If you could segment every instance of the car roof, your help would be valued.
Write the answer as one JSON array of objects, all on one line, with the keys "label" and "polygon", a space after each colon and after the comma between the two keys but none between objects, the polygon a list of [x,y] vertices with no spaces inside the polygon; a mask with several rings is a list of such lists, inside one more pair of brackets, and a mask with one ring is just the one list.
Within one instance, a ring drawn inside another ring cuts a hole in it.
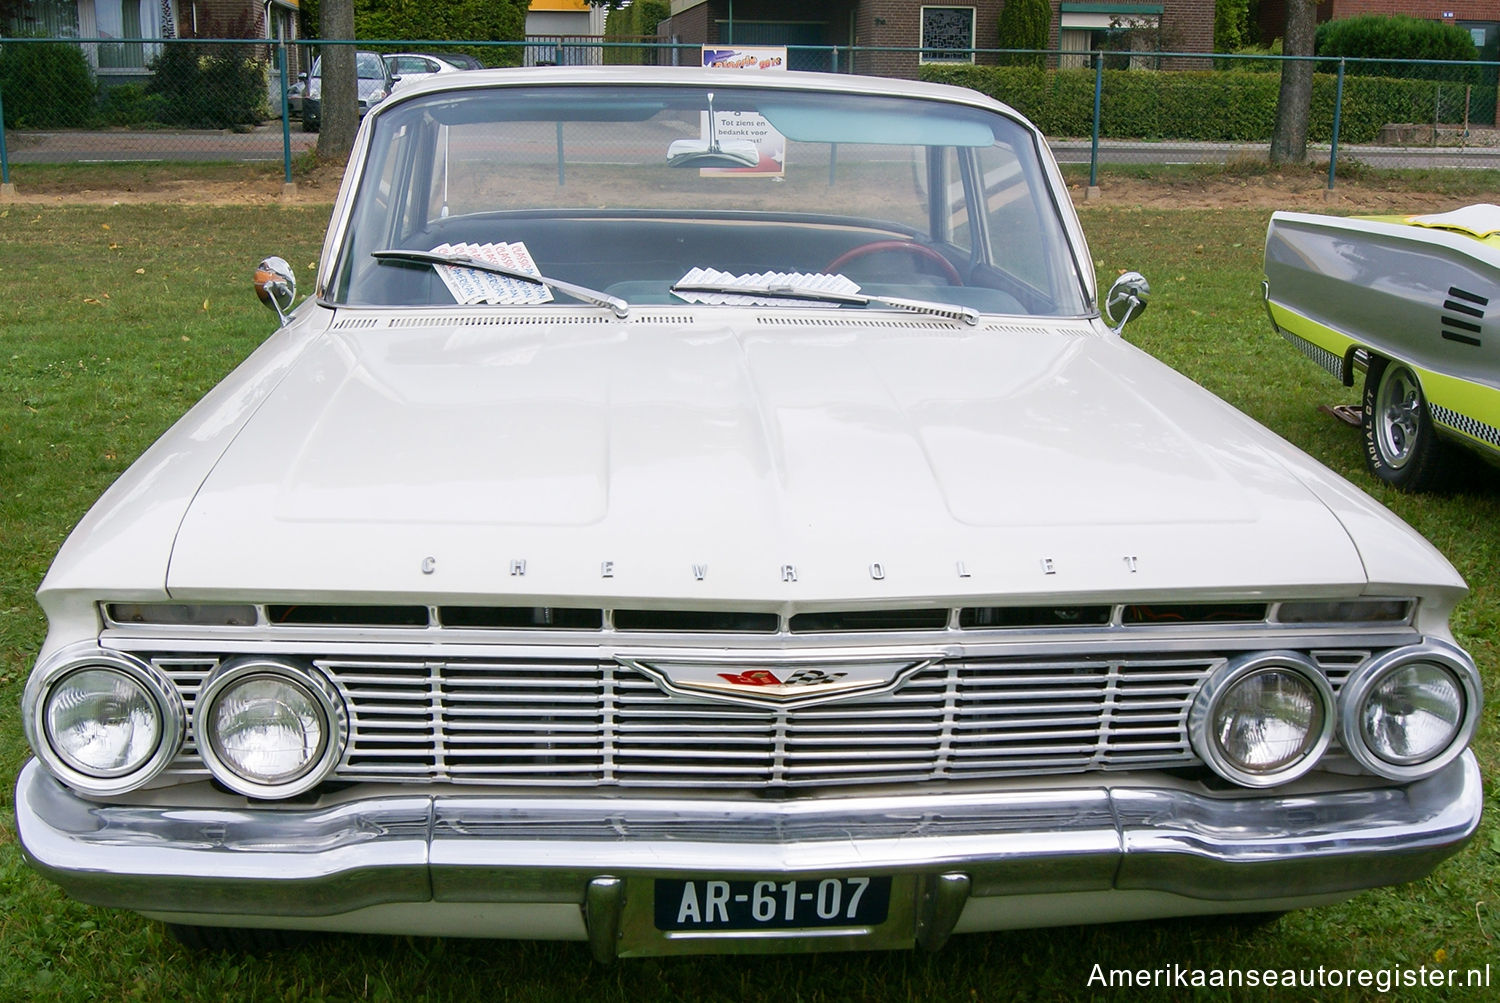
[{"label": "car roof", "polygon": [[578,66],[560,66],[469,70],[460,74],[427,74],[402,89],[401,102],[384,102],[382,110],[435,91],[476,89],[491,86],[584,85],[607,86],[654,85],[702,86],[710,89],[738,87],[775,88],[914,97],[948,101],[991,110],[1025,121],[1024,117],[1005,104],[967,88],[903,79],[822,72],[789,71],[745,73],[698,67]]}]

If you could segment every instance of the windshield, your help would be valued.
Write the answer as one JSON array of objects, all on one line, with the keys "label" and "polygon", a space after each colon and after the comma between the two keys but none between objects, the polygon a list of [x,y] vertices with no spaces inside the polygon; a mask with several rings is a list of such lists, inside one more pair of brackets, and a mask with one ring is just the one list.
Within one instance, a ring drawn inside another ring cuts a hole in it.
[{"label": "windshield", "polygon": [[[432,94],[386,109],[375,125],[326,298],[347,305],[434,305],[462,303],[535,303],[536,295],[507,300],[501,279],[388,252],[401,249],[523,265],[528,272],[602,291],[635,305],[683,303],[685,287],[727,282],[773,282],[783,289],[818,285],[878,297],[898,297],[951,304],[987,313],[1077,317],[1086,312],[1083,290],[1031,132],[1009,118],[975,108],[929,100],[731,86],[568,86],[478,88]],[[708,291],[692,294],[694,303],[744,302]],[[790,296],[776,303],[807,307]]]}]

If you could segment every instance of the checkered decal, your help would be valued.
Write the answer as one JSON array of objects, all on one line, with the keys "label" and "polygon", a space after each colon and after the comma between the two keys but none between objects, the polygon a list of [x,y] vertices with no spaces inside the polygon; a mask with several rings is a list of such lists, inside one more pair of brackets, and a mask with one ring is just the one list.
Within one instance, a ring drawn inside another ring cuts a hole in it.
[{"label": "checkered decal", "polygon": [[1329,372],[1342,382],[1344,374],[1344,360],[1339,356],[1282,328],[1281,333],[1290,343],[1310,359]]},{"label": "checkered decal", "polygon": [[1436,422],[1459,431],[1500,451],[1500,429],[1436,404],[1428,404]]}]

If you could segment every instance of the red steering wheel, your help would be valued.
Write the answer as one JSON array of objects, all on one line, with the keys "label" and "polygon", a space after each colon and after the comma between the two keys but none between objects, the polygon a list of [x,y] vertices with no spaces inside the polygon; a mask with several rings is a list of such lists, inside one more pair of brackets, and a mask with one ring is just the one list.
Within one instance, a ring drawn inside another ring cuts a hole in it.
[{"label": "red steering wheel", "polygon": [[872,254],[892,252],[901,252],[933,261],[939,266],[950,285],[963,286],[960,274],[950,261],[940,253],[925,245],[908,240],[886,239],[875,241],[854,247],[840,255],[827,265],[823,271],[830,273],[836,273],[850,262]]}]

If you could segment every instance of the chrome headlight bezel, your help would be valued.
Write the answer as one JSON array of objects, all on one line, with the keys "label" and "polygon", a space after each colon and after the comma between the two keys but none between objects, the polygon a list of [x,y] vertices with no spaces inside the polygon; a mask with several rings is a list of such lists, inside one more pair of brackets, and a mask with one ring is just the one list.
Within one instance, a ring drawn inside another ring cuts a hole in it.
[{"label": "chrome headlight bezel", "polygon": [[[152,665],[131,655],[88,645],[66,648],[44,662],[30,679],[23,700],[23,727],[33,751],[48,771],[69,787],[89,796],[113,796],[140,788],[160,774],[181,750],[187,723],[186,710],[173,682]],[[116,673],[132,681],[150,700],[159,729],[153,751],[136,765],[121,769],[92,771],[74,763],[54,744],[49,718],[53,698],[62,683],[75,674],[92,670]]]},{"label": "chrome headlight bezel", "polygon": [[[225,663],[206,681],[199,694],[194,711],[194,730],[199,754],[216,780],[230,790],[248,797],[270,800],[283,799],[306,792],[326,780],[342,761],[348,740],[348,717],[342,698],[332,683],[316,670],[280,658],[246,657]],[[321,735],[316,752],[304,766],[283,781],[268,783],[242,773],[225,756],[218,733],[212,722],[219,701],[241,683],[264,676],[301,691],[316,711]]]},{"label": "chrome headlight bezel", "polygon": [[[1189,736],[1195,752],[1218,775],[1238,785],[1253,788],[1267,788],[1287,783],[1300,777],[1313,768],[1331,743],[1335,726],[1335,698],[1331,683],[1308,656],[1292,651],[1269,651],[1230,660],[1213,672],[1201,686],[1189,712]],[[1222,746],[1217,737],[1217,723],[1225,698],[1250,677],[1265,672],[1283,672],[1297,677],[1306,683],[1316,704],[1317,719],[1310,728],[1298,758],[1274,770],[1256,771],[1236,762]]]},{"label": "chrome headlight bezel", "polygon": [[[1387,779],[1407,781],[1429,776],[1452,762],[1467,748],[1476,731],[1483,703],[1482,689],[1477,668],[1464,652],[1446,643],[1429,639],[1418,644],[1383,652],[1360,666],[1345,683],[1339,698],[1340,739],[1346,751],[1367,771]],[[1366,701],[1390,675],[1416,663],[1430,663],[1450,673],[1465,702],[1450,740],[1436,752],[1420,761],[1397,762],[1383,756],[1371,747],[1363,725]]]}]

